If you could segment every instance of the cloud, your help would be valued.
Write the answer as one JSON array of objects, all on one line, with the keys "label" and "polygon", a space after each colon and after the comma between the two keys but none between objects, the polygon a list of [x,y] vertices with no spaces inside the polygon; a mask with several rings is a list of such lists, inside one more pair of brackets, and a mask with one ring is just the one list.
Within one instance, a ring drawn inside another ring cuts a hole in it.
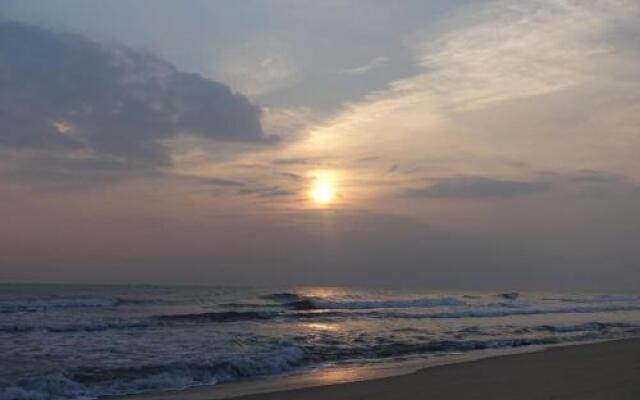
[{"label": "cloud", "polygon": [[617,54],[608,38],[613,27],[624,21],[634,21],[640,10],[633,1],[623,0],[578,1],[572,0],[540,0],[525,2],[503,0],[481,5],[463,13],[449,22],[457,27],[436,38],[422,38],[413,45],[419,62],[426,73],[397,82],[395,87],[400,90],[413,90],[426,87],[448,107],[457,110],[472,110],[494,103],[556,92],[600,78],[610,76],[610,66],[604,61]]},{"label": "cloud", "polygon": [[316,157],[309,158],[295,157],[289,158],[279,158],[272,161],[273,164],[278,165],[321,165],[325,162],[323,159]]},{"label": "cloud", "polygon": [[389,60],[387,57],[378,57],[371,60],[365,64],[357,67],[345,69],[341,71],[342,74],[349,75],[360,75],[368,72],[372,70],[377,69],[387,64]]},{"label": "cloud", "polygon": [[550,184],[543,182],[533,182],[509,180],[504,180],[482,177],[474,177],[462,176],[460,177],[448,178],[439,180],[435,183],[424,188],[408,190],[408,194],[415,197],[457,198],[466,199],[491,198],[507,198],[547,191],[550,189]]},{"label": "cloud", "polygon": [[382,157],[378,156],[367,156],[358,159],[355,161],[362,162],[377,161],[382,159]]},{"label": "cloud", "polygon": [[582,170],[570,177],[571,181],[576,183],[593,184],[606,184],[604,185],[613,184],[618,185],[627,183],[627,178],[623,176],[614,174],[608,172],[595,170],[588,170]]},{"label": "cloud", "polygon": [[[72,155],[71,165],[81,166],[76,159],[84,160],[86,168],[103,169],[110,165],[145,168],[167,167],[171,165],[170,149],[162,142],[184,134],[220,141],[265,144],[271,140],[263,132],[260,121],[261,110],[244,96],[233,92],[223,84],[206,79],[199,75],[181,72],[172,65],[150,54],[116,46],[106,46],[75,34],[54,32],[23,23],[5,21],[0,23],[0,147],[24,150],[57,150],[59,154]],[[56,161],[63,171],[66,167],[64,157]]]},{"label": "cloud", "polygon": [[598,198],[609,199],[613,196],[620,196],[634,198],[640,193],[639,186],[625,176],[597,170],[581,170],[576,172],[543,174],[535,181],[517,180],[505,180],[486,177],[468,176],[460,176],[433,180],[433,183],[425,187],[407,190],[407,194],[414,197],[423,197],[469,199],[500,198],[509,198],[550,191],[553,189],[559,193],[571,194],[583,198]]},{"label": "cloud", "polygon": [[640,193],[640,186],[627,176],[611,173],[606,171],[592,170],[583,170],[576,173],[569,175],[567,179],[570,185],[575,185],[579,195],[583,197],[587,197],[598,198],[610,201],[613,197],[620,196],[631,199],[637,198]]},{"label": "cloud", "polygon": [[291,179],[295,181],[299,181],[303,179],[303,177],[297,174],[286,172],[284,172],[280,174],[282,176]]},{"label": "cloud", "polygon": [[293,56],[293,51],[286,41],[276,36],[261,34],[256,38],[237,47],[222,56],[222,61],[214,67],[213,75],[219,79],[242,91],[253,98],[269,94],[293,85],[300,79],[300,72]]},{"label": "cloud", "polygon": [[[467,176],[507,177],[544,169],[563,172],[589,168],[614,171],[621,174],[637,175],[637,148],[638,84],[631,71],[638,63],[638,53],[629,47],[629,41],[611,42],[610,33],[622,23],[637,22],[637,4],[625,0],[613,1],[540,0],[525,2],[499,0],[475,3],[457,11],[458,15],[429,28],[430,35],[420,33],[406,41],[414,51],[421,72],[389,84],[388,89],[372,92],[362,100],[345,105],[341,113],[323,123],[311,128],[305,139],[288,147],[288,153],[303,159],[331,155],[332,164],[344,169],[340,173],[347,180],[356,181],[368,199],[387,195],[390,186],[405,188],[416,185],[405,176],[389,176],[392,185],[382,185],[371,166],[387,169],[389,160],[409,171],[410,166],[440,177]],[[384,161],[357,164],[345,162],[359,156],[384,154]]]},{"label": "cloud", "polygon": [[210,177],[203,178],[198,178],[198,182],[202,184],[214,186],[229,187],[238,187],[245,186],[244,182],[236,180],[224,178]]},{"label": "cloud", "polygon": [[238,190],[238,195],[253,195],[265,198],[291,196],[295,195],[295,192],[288,190],[282,188],[278,186],[267,186],[269,187],[262,186],[257,187],[243,189]]},{"label": "cloud", "polygon": [[4,159],[0,169],[6,176],[15,181],[46,182],[50,184],[62,184],[66,188],[70,187],[66,184],[78,184],[85,185],[118,180],[124,177],[130,178],[144,176],[148,177],[159,174],[159,170],[150,166],[145,166],[109,157],[86,156],[78,157],[57,153],[21,151],[17,155],[8,150],[3,150],[0,154]]},{"label": "cloud", "polygon": [[321,121],[323,116],[321,113],[315,112],[309,108],[305,107],[288,107],[282,108],[277,107],[273,108],[267,107],[262,107],[262,117],[261,121],[265,132],[269,132],[277,133],[278,136],[290,139],[303,131],[308,127]]}]

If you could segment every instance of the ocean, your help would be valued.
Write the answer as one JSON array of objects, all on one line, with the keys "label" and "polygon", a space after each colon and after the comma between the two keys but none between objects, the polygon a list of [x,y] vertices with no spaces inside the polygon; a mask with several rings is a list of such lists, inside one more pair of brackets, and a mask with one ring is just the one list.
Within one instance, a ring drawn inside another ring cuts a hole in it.
[{"label": "ocean", "polygon": [[425,360],[463,354],[638,336],[640,332],[640,296],[615,294],[479,292],[310,287],[285,288],[173,287],[141,285],[137,286],[39,285],[0,284],[0,400],[82,399],[189,388],[336,368],[366,366],[379,363]]}]

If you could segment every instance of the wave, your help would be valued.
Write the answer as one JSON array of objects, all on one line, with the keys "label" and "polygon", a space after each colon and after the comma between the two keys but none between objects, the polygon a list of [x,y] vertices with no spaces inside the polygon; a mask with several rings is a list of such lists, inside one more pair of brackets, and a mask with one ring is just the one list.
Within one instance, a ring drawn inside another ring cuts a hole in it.
[{"label": "wave", "polygon": [[567,314],[576,313],[578,314],[589,313],[629,311],[640,311],[640,305],[636,304],[613,304],[609,305],[590,305],[571,307],[526,306],[516,308],[500,306],[499,307],[491,306],[470,307],[466,309],[445,312],[412,314],[408,313],[381,313],[378,315],[370,315],[382,318],[408,318],[412,319],[431,318],[437,319],[460,318],[483,318],[500,317],[521,315],[556,314]]},{"label": "wave", "polygon": [[141,299],[132,298],[118,297],[116,300],[116,306],[131,305],[157,305],[170,304],[171,302],[161,299],[151,299],[147,298]]},{"label": "wave", "polygon": [[[76,332],[99,332],[111,330],[145,329],[156,327],[163,327],[167,328],[183,326],[187,324],[199,324],[245,322],[266,322],[277,319],[284,321],[324,321],[331,322],[349,319],[452,319],[475,318],[491,318],[523,315],[564,314],[576,313],[580,314],[606,312],[631,311],[640,311],[640,305],[611,304],[570,307],[534,307],[486,306],[470,307],[453,311],[417,313],[413,312],[387,311],[363,309],[345,310],[335,309],[313,310],[302,310],[294,312],[276,311],[231,311],[160,315],[141,319],[123,319],[87,321],[76,321],[68,323],[30,324],[21,323],[0,325],[0,333],[11,334],[21,334],[33,332],[67,333]],[[578,325],[572,328],[566,328],[547,325],[532,329],[538,331],[561,332],[591,330],[598,330],[611,327],[624,327],[593,322],[588,324]]]},{"label": "wave", "polygon": [[0,301],[0,313],[36,312],[59,309],[78,308],[90,308],[113,307],[118,304],[118,299],[112,298],[53,298],[49,299],[35,299],[13,300],[8,300]]},{"label": "wave", "polygon": [[350,360],[355,361],[363,359],[386,359],[413,356],[466,352],[495,349],[507,349],[538,345],[549,345],[599,339],[603,338],[597,333],[589,332],[568,336],[524,336],[508,338],[476,339],[443,339],[408,341],[389,340],[388,338],[377,338],[362,345],[338,346],[321,346],[316,348],[309,346],[309,358],[316,362],[332,362]]},{"label": "wave", "polygon": [[78,322],[63,324],[20,324],[0,326],[0,333],[13,334],[36,332],[67,333],[76,332],[99,332],[111,330],[143,329],[158,325],[146,320],[126,320],[110,321],[107,320],[103,321],[94,321]]},{"label": "wave", "polygon": [[571,297],[549,298],[546,300],[553,300],[568,303],[613,303],[628,302],[626,303],[640,302],[640,296],[620,295],[598,295],[600,296],[586,297]]},{"label": "wave", "polygon": [[273,319],[281,313],[271,312],[245,311],[225,311],[223,312],[207,312],[201,313],[181,314],[163,315],[155,317],[156,319],[166,321],[181,321],[204,322],[231,322],[251,320],[264,320]]},{"label": "wave", "polygon": [[[93,321],[56,325],[27,325],[21,324],[0,326],[0,333],[17,334],[33,332],[50,332],[54,333],[73,332],[99,332],[109,330],[143,329],[155,327],[176,327],[188,324],[230,323],[248,321],[268,321],[276,319],[295,321],[307,320],[332,322],[347,319],[365,318],[382,319],[451,319],[474,318],[489,318],[525,315],[613,312],[620,311],[640,311],[640,305],[636,306],[596,306],[565,308],[530,307],[524,308],[496,307],[476,307],[468,309],[448,312],[424,313],[369,311],[350,311],[330,310],[326,311],[276,312],[248,311],[244,312],[234,311],[161,315],[145,319],[134,320],[98,321]],[[560,332],[573,330],[578,331],[587,330],[588,325],[579,325],[574,328],[565,328],[544,325],[534,330]],[[600,323],[590,323],[593,331],[601,328]],[[607,327],[616,327],[613,325],[603,325]]]},{"label": "wave", "polygon": [[222,359],[196,363],[192,362],[174,363],[163,365],[148,365],[126,368],[82,368],[68,372],[22,378],[12,382],[0,380],[0,400],[49,400],[65,398],[75,399],[82,398],[95,398],[104,396],[125,395],[168,390],[175,390],[204,385],[210,385],[245,378],[278,374],[290,371],[301,366],[304,362],[304,354],[301,349],[291,346],[282,346],[259,355],[238,357],[231,359]]},{"label": "wave", "polygon": [[640,311],[640,305],[593,305],[591,306],[565,307],[523,306],[516,307],[506,306],[485,306],[469,307],[450,311],[417,313],[413,312],[385,311],[345,312],[334,311],[287,314],[285,315],[291,318],[303,319],[324,318],[365,318],[388,319],[451,319],[474,318],[490,318],[523,315],[566,314],[582,314],[606,312],[635,311]]},{"label": "wave", "polygon": [[499,297],[510,300],[516,300],[520,295],[520,293],[516,292],[504,292],[506,293],[501,293],[497,295]]},{"label": "wave", "polygon": [[282,302],[290,302],[298,300],[302,298],[303,297],[295,293],[287,292],[281,292],[279,293],[274,293],[261,296],[259,297],[262,299],[271,301]]},{"label": "wave", "polygon": [[[100,332],[114,330],[143,329],[157,327],[176,327],[184,325],[186,323],[221,323],[245,321],[255,321],[268,320],[279,317],[281,313],[243,312],[228,311],[230,312],[214,312],[187,314],[162,315],[144,319],[120,320],[111,321],[107,320],[97,321],[89,321],[55,324],[27,324],[21,323],[17,324],[0,326],[0,333],[11,334],[19,334],[35,332],[67,333],[78,332]],[[292,315],[291,318],[297,318]]]},{"label": "wave", "polygon": [[628,323],[624,323],[620,322],[616,323],[606,323],[594,321],[586,323],[573,325],[541,325],[531,328],[532,331],[537,331],[557,333],[582,332],[595,331],[595,332],[611,330],[612,329],[637,329],[638,327]]},{"label": "wave", "polygon": [[375,359],[383,360],[402,357],[475,351],[479,350],[516,348],[525,346],[548,345],[597,339],[603,337],[597,332],[583,332],[569,336],[515,337],[510,338],[472,339],[399,340],[388,337],[369,336],[361,342],[349,342],[335,338],[318,341],[310,341],[304,336],[290,342],[285,341],[272,345],[263,351],[217,359],[134,366],[124,368],[80,367],[73,370],[38,376],[31,376],[10,380],[0,378],[0,400],[51,400],[64,398],[77,399],[182,389],[204,385],[209,385],[255,377],[275,375],[334,362],[352,362]]},{"label": "wave", "polygon": [[20,334],[36,332],[66,333],[79,332],[98,332],[114,330],[143,329],[157,327],[177,327],[190,324],[227,323],[246,321],[266,321],[278,318],[290,320],[326,320],[340,318],[357,317],[353,313],[333,312],[300,312],[294,313],[272,312],[255,312],[251,311],[245,312],[227,311],[225,312],[213,312],[181,314],[160,315],[144,319],[87,321],[55,324],[27,324],[23,323],[4,325],[0,325],[0,333],[11,334]]},{"label": "wave", "polygon": [[16,300],[6,300],[0,301],[0,314],[22,313],[41,312],[62,309],[85,308],[110,308],[122,306],[156,305],[165,304],[166,301],[158,299],[141,299],[117,297],[112,298],[108,297],[73,297],[69,298],[30,299]]},{"label": "wave", "polygon": [[393,300],[365,300],[343,301],[334,301],[318,298],[307,298],[294,302],[286,303],[285,306],[292,309],[301,310],[332,309],[375,309],[398,308],[424,308],[442,306],[461,306],[467,304],[459,299],[451,297],[444,297],[442,298],[426,298]]},{"label": "wave", "polygon": [[217,307],[224,308],[271,308],[278,307],[281,305],[275,304],[252,303],[222,303],[217,305]]}]

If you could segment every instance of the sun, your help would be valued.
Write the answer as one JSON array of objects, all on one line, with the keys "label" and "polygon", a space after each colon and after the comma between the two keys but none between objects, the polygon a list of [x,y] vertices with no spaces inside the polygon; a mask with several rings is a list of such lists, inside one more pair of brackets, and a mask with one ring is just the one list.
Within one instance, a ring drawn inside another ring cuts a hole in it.
[{"label": "sun", "polygon": [[314,204],[317,207],[325,207],[331,205],[336,202],[342,197],[338,190],[340,179],[337,171],[324,169],[309,171],[309,178],[310,186],[307,194],[310,202]]},{"label": "sun", "polygon": [[331,203],[335,198],[335,188],[330,182],[322,181],[315,182],[315,183],[310,192],[310,196],[314,202],[321,205],[325,205]]}]

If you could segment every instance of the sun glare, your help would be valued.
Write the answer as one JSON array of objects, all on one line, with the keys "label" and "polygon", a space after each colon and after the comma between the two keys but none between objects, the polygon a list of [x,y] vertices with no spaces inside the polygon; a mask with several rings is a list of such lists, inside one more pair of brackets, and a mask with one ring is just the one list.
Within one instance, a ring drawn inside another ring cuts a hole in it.
[{"label": "sun glare", "polygon": [[335,197],[335,193],[334,188],[332,184],[328,182],[324,182],[320,181],[315,183],[312,189],[311,193],[311,197],[315,203],[320,204],[327,204],[332,202]]},{"label": "sun glare", "polygon": [[309,202],[313,204],[317,207],[326,207],[341,200],[341,195],[339,192],[339,186],[340,178],[337,172],[333,170],[320,169],[311,171],[308,173],[310,185],[307,194]]}]

